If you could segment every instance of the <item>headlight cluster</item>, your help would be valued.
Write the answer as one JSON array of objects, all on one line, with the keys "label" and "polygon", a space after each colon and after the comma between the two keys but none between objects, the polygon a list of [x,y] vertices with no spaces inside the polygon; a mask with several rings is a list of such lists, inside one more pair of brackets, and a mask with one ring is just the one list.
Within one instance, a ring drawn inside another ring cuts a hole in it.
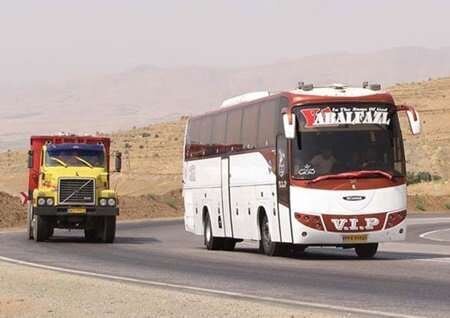
[{"label": "headlight cluster", "polygon": [[115,198],[100,198],[99,201],[100,206],[104,207],[107,206],[113,207],[116,206],[117,202]]},{"label": "headlight cluster", "polygon": [[49,197],[39,197],[37,200],[37,205],[40,206],[53,206],[54,204],[55,203],[53,198]]}]

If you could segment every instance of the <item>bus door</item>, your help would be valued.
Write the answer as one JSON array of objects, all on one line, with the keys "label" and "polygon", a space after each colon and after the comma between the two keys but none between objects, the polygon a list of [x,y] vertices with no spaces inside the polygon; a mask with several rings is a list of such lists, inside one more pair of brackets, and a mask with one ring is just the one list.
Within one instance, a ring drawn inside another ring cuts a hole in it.
[{"label": "bus door", "polygon": [[293,243],[292,225],[292,221],[290,205],[290,198],[289,177],[290,173],[288,144],[288,140],[281,133],[277,137],[277,169],[276,173],[277,183],[277,189],[278,211],[280,226],[281,238],[282,242]]},{"label": "bus door", "polygon": [[225,237],[233,237],[233,233],[231,213],[230,206],[230,171],[229,158],[222,158],[221,163],[221,182],[222,204],[222,209],[220,217],[221,216],[224,227],[225,233]]}]

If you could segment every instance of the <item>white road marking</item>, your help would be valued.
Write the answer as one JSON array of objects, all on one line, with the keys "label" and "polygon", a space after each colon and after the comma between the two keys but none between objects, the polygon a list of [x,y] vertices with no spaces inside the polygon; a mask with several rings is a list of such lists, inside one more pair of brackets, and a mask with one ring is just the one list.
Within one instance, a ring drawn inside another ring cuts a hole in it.
[{"label": "white road marking", "polygon": [[409,225],[413,225],[430,224],[449,223],[450,221],[450,217],[430,217],[418,218],[410,217],[408,218],[407,219],[407,224]]},{"label": "white road marking", "polygon": [[396,318],[418,318],[422,316],[417,316],[395,313],[386,312],[375,310],[370,310],[331,305],[319,303],[282,299],[271,297],[259,296],[237,292],[233,292],[215,289],[205,288],[179,284],[167,283],[155,281],[138,279],[120,276],[97,273],[79,270],[68,269],[60,267],[44,265],[36,263],[19,260],[6,257],[0,256],[0,260],[11,263],[60,272],[98,278],[146,285],[158,287],[163,287],[172,289],[198,292],[224,296],[234,297],[258,301],[271,302],[289,305],[293,305],[325,310],[334,310],[342,312],[348,312],[358,314],[362,314]]},{"label": "white road marking", "polygon": [[426,236],[428,236],[437,233],[441,232],[445,232],[450,231],[450,228],[446,228],[448,229],[442,229],[426,232],[422,234],[420,234],[420,238],[421,238],[434,241],[443,242],[450,242],[450,240],[446,239],[432,238]]},{"label": "white road marking", "polygon": [[446,257],[448,258],[436,258],[420,259],[413,259],[416,261],[434,262],[441,263],[450,263],[450,257]]}]

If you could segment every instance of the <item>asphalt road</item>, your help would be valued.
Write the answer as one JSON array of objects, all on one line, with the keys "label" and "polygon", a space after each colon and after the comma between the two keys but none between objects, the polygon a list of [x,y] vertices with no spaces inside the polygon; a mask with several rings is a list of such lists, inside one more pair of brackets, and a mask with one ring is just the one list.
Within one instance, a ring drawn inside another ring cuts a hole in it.
[{"label": "asphalt road", "polygon": [[238,244],[234,252],[208,251],[203,247],[202,238],[185,232],[182,220],[162,221],[149,221],[119,224],[116,244],[94,244],[84,242],[81,232],[55,231],[56,236],[50,242],[38,243],[27,240],[21,231],[0,233],[0,256],[39,264],[148,281],[190,286],[261,297],[275,301],[286,300],[415,316],[438,317],[450,317],[450,217],[429,214],[427,217],[409,217],[408,238],[406,242],[382,244],[376,258],[372,260],[357,259],[353,251],[330,248],[309,248],[305,254],[288,257],[269,257],[258,254],[255,241]]}]

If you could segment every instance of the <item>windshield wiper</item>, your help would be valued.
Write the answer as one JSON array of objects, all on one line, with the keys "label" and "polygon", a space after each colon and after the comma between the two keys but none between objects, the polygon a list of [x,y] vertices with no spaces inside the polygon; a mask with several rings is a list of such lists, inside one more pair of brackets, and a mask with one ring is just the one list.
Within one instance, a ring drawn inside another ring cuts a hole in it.
[{"label": "windshield wiper", "polygon": [[360,171],[354,171],[335,174],[326,175],[320,176],[316,178],[309,181],[308,183],[314,183],[325,180],[330,179],[344,179],[355,178],[372,175],[380,175],[390,180],[394,179],[393,178],[393,175],[385,171],[379,170],[362,170]]},{"label": "windshield wiper", "polygon": [[80,157],[76,156],[75,155],[75,159],[76,159],[81,162],[85,164],[87,166],[91,168],[94,168],[94,166],[86,160]]},{"label": "windshield wiper", "polygon": [[68,166],[65,162],[55,157],[50,157],[50,159],[55,161],[59,163],[61,165],[67,168]]}]

